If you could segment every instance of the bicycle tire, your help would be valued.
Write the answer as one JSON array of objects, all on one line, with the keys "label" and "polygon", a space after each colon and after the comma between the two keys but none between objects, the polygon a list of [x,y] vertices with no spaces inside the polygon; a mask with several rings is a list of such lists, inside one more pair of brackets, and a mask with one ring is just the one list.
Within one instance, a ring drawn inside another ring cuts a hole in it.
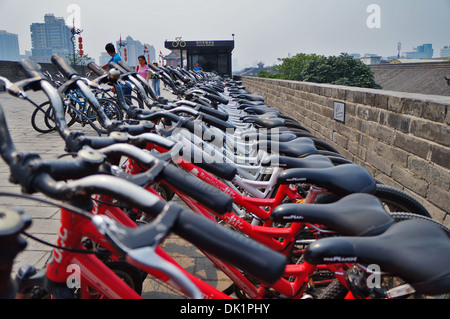
[{"label": "bicycle tire", "polygon": [[[141,109],[144,109],[144,105],[143,101],[139,98],[135,96],[131,95],[126,95],[124,96],[125,100],[129,106],[132,106],[137,107]],[[115,102],[118,104],[116,100]]]},{"label": "bicycle tire", "polygon": [[[329,285],[319,294],[318,299],[344,299],[349,290],[337,279]],[[431,218],[424,216],[416,214],[404,212],[395,212],[391,214],[396,223],[401,222],[406,220],[417,219],[425,220],[432,223],[437,226],[441,229],[450,237],[450,229],[441,223]],[[398,276],[386,276],[394,279],[392,280],[399,280],[398,284],[404,284],[405,282],[397,277]],[[425,298],[427,297],[420,294],[415,294],[409,297],[416,298]]]},{"label": "bicycle tire", "polygon": [[39,104],[39,108],[37,108],[32,112],[31,119],[31,124],[34,129],[38,132],[44,134],[52,132],[56,128],[54,127],[49,127],[46,122],[46,116],[47,112],[51,109],[51,106],[49,101]]},{"label": "bicycle tire", "polygon": [[97,120],[97,115],[92,106],[89,106],[86,112],[81,116],[85,117],[83,118],[84,124],[88,124],[97,132],[100,137],[101,135],[102,134],[108,134],[108,131],[100,124],[102,123],[94,124]]},{"label": "bicycle tire", "polygon": [[388,207],[386,207],[390,213],[395,212],[407,212],[431,218],[431,216],[427,209],[416,199],[405,192],[396,188],[383,184],[377,182],[376,189],[374,195],[382,201]]},{"label": "bicycle tire", "polygon": [[450,238],[450,229],[441,223],[429,217],[424,216],[416,214],[413,214],[405,212],[394,212],[390,215],[394,218],[395,222],[399,222],[412,219],[419,219],[428,221],[434,224],[444,231]]},{"label": "bicycle tire", "polygon": [[348,289],[337,279],[335,279],[326,287],[323,290],[318,296],[317,299],[324,300],[322,299],[330,300],[334,300],[345,299],[345,298],[348,293]]},{"label": "bicycle tire", "polygon": [[109,268],[120,278],[134,290],[138,295],[142,294],[143,282],[145,278],[142,271],[138,268],[124,261],[116,261],[108,260],[103,263]]},{"label": "bicycle tire", "polygon": [[102,107],[103,110],[106,114],[109,119],[119,121],[123,120],[123,112],[121,107],[119,107],[115,100],[107,98],[100,98],[102,99],[98,99],[98,101]]},{"label": "bicycle tire", "polygon": [[319,150],[326,151],[338,154],[340,155],[339,151],[328,143],[318,138],[312,137],[309,138],[314,142],[314,143],[318,151]]},{"label": "bicycle tire", "polygon": [[[109,119],[119,121],[123,119],[123,114],[121,110],[115,102],[111,99],[105,98],[101,98],[103,99],[98,99],[99,103]],[[104,134],[108,134],[109,132],[105,126],[99,121],[98,125],[95,124],[95,121],[97,121],[97,113],[95,109],[92,105],[89,105],[88,109],[83,115],[88,123],[99,135]]]},{"label": "bicycle tire", "polygon": [[[424,206],[419,203],[416,199],[404,192],[395,188],[386,185],[381,183],[376,183],[376,189],[373,195],[379,199],[383,204],[387,212],[391,214],[401,212],[413,214],[427,217],[431,219],[431,216]],[[320,204],[332,203],[342,198],[334,194],[321,194],[316,197],[315,203]]]},{"label": "bicycle tire", "polygon": [[[53,110],[52,108],[48,108],[45,115],[45,123],[47,127],[52,129],[56,129],[56,125],[53,119]],[[73,113],[74,112],[67,112],[67,106],[64,106],[64,111],[65,119],[67,126],[71,126],[76,122],[76,118]]]}]

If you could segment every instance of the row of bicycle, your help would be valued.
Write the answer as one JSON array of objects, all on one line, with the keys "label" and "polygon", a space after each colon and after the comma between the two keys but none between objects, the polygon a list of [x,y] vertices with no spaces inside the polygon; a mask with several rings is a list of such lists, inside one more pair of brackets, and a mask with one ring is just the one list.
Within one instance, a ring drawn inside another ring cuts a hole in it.
[{"label": "row of bicycle", "polygon": [[[450,290],[450,231],[443,225],[431,219],[429,213],[416,199],[402,191],[376,181],[366,169],[347,160],[332,146],[316,137],[296,120],[265,104],[261,95],[248,93],[241,83],[211,73],[165,68],[154,68],[176,99],[170,100],[157,96],[146,81],[124,63],[114,64],[108,73],[92,63],[88,67],[98,75],[95,81],[80,77],[62,57],[56,55],[51,59],[65,78],[58,83],[42,73],[39,65],[26,60],[19,63],[28,78],[15,84],[2,77],[9,94],[32,101],[47,130],[56,130],[63,140],[68,156],[43,161],[39,154],[23,153],[16,149],[7,129],[5,114],[0,112],[0,150],[3,158],[10,167],[12,180],[23,187],[24,197],[44,201],[30,195],[40,192],[48,197],[47,203],[61,207],[61,230],[50,261],[43,270],[22,266],[12,282],[8,271],[1,273],[3,283],[2,297],[113,298],[140,298],[143,280],[149,275],[192,298],[402,298],[410,296],[447,294]],[[165,251],[159,245],[169,233],[175,233],[198,247],[234,284],[222,292],[190,273]],[[14,257],[25,245],[19,234],[26,234],[31,221],[22,211],[3,209],[0,220],[1,262],[11,267]],[[69,127],[74,119],[73,110],[81,110],[74,97],[91,109],[88,123],[94,128],[95,136]],[[75,287],[67,284],[69,273],[65,270],[73,264],[80,266],[81,278]],[[29,89],[43,92],[49,100],[45,105],[37,105],[24,94]],[[176,194],[190,209],[183,208],[171,200]],[[105,104],[114,105],[117,113],[105,111]],[[124,94],[123,87],[132,87],[133,93]]]}]

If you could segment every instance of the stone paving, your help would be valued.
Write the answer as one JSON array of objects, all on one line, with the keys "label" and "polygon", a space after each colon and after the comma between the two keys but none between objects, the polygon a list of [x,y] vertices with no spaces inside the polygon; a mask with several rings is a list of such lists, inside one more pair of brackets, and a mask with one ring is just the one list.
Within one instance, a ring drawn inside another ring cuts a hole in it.
[{"label": "stone paving", "polygon": [[[18,151],[38,153],[41,157],[46,159],[55,158],[64,153],[63,141],[56,132],[41,134],[37,132],[32,128],[30,120],[34,106],[27,102],[13,97],[4,92],[0,92],[0,104],[4,111],[11,136]],[[163,244],[163,248],[188,271],[194,274],[201,279],[221,290],[227,288],[231,282],[219,269],[215,268],[205,256],[189,243],[174,235],[170,235]],[[19,206],[33,219],[33,223],[28,232],[41,239],[52,243],[56,243],[56,235],[59,228],[59,209],[49,205],[15,197],[8,197],[0,196],[0,205],[7,207]],[[13,271],[17,271],[20,266],[27,264],[40,268],[44,266],[51,252],[50,247],[28,238],[28,247],[17,256]],[[153,299],[184,298],[168,289],[157,284],[154,280],[148,278],[144,281],[143,298]],[[9,182],[9,168],[4,161],[0,158],[0,192],[21,193],[20,187]],[[28,92],[29,98],[38,103],[46,101],[46,97],[40,92]],[[72,128],[79,130],[83,130],[90,135],[96,133],[88,127],[82,128],[76,124]],[[170,93],[162,89],[163,96],[170,97]],[[34,193],[34,196],[41,198],[47,198],[43,195]],[[181,203],[177,197],[173,199]]]}]

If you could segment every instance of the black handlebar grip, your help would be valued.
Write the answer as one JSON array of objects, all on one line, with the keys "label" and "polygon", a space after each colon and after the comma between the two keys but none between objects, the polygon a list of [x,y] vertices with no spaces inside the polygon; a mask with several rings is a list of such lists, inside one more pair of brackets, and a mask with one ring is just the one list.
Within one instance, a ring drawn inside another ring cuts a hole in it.
[{"label": "black handlebar grip", "polygon": [[204,217],[193,213],[189,211],[182,211],[173,229],[176,234],[190,242],[200,249],[232,265],[254,277],[264,282],[271,284],[275,283],[284,273],[287,261],[285,256],[249,238],[243,236],[239,233],[219,225]]},{"label": "black handlebar grip", "polygon": [[64,58],[57,54],[54,54],[51,58],[52,63],[56,66],[61,73],[68,79],[70,79],[74,76],[79,74],[72,68],[72,67]]},{"label": "black handlebar grip", "polygon": [[103,69],[93,62],[90,62],[87,66],[89,69],[97,75],[100,76],[107,74],[107,71]]},{"label": "black handlebar grip", "polygon": [[28,60],[24,59],[19,62],[19,66],[23,71],[27,77],[32,78],[40,78],[45,79],[47,78],[43,75],[41,66],[35,62]]},{"label": "black handlebar grip", "polygon": [[206,114],[202,114],[202,118],[201,116],[202,121],[203,121],[208,124],[218,128],[222,130],[233,134],[236,127],[230,123],[223,121],[213,116]]},{"label": "black handlebar grip", "polygon": [[152,64],[148,64],[148,65],[152,70],[156,72],[160,71],[160,68],[156,66],[155,66]]},{"label": "black handlebar grip", "polygon": [[167,165],[164,169],[160,176],[164,182],[170,185],[204,205],[219,214],[224,214],[231,211],[232,207],[233,201],[230,197],[218,189],[210,185],[196,177],[172,165]]},{"label": "black handlebar grip", "polygon": [[121,124],[118,129],[119,131],[129,133],[129,134],[134,136],[142,134],[147,132],[151,132],[154,127],[155,126],[151,126],[148,124],[144,125],[140,125],[140,124],[135,125]]},{"label": "black handlebar grip", "polygon": [[227,113],[222,112],[205,106],[199,105],[197,105],[196,108],[199,111],[206,114],[210,115],[219,119],[223,121],[227,121],[229,117]]},{"label": "black handlebar grip", "polygon": [[135,72],[135,70],[134,70],[124,62],[122,61],[120,61],[116,63],[128,72]]},{"label": "black handlebar grip", "polygon": [[124,74],[128,73],[124,68],[117,63],[113,62],[111,62],[109,63],[110,67],[114,68],[118,70],[123,74]]}]

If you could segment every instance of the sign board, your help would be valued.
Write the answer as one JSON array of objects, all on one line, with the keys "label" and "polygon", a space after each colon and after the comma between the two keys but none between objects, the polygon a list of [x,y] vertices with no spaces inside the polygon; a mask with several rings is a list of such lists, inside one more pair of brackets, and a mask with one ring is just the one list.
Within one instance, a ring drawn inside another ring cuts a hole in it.
[{"label": "sign board", "polygon": [[334,101],[334,120],[344,123],[345,123],[345,103],[341,102]]}]

